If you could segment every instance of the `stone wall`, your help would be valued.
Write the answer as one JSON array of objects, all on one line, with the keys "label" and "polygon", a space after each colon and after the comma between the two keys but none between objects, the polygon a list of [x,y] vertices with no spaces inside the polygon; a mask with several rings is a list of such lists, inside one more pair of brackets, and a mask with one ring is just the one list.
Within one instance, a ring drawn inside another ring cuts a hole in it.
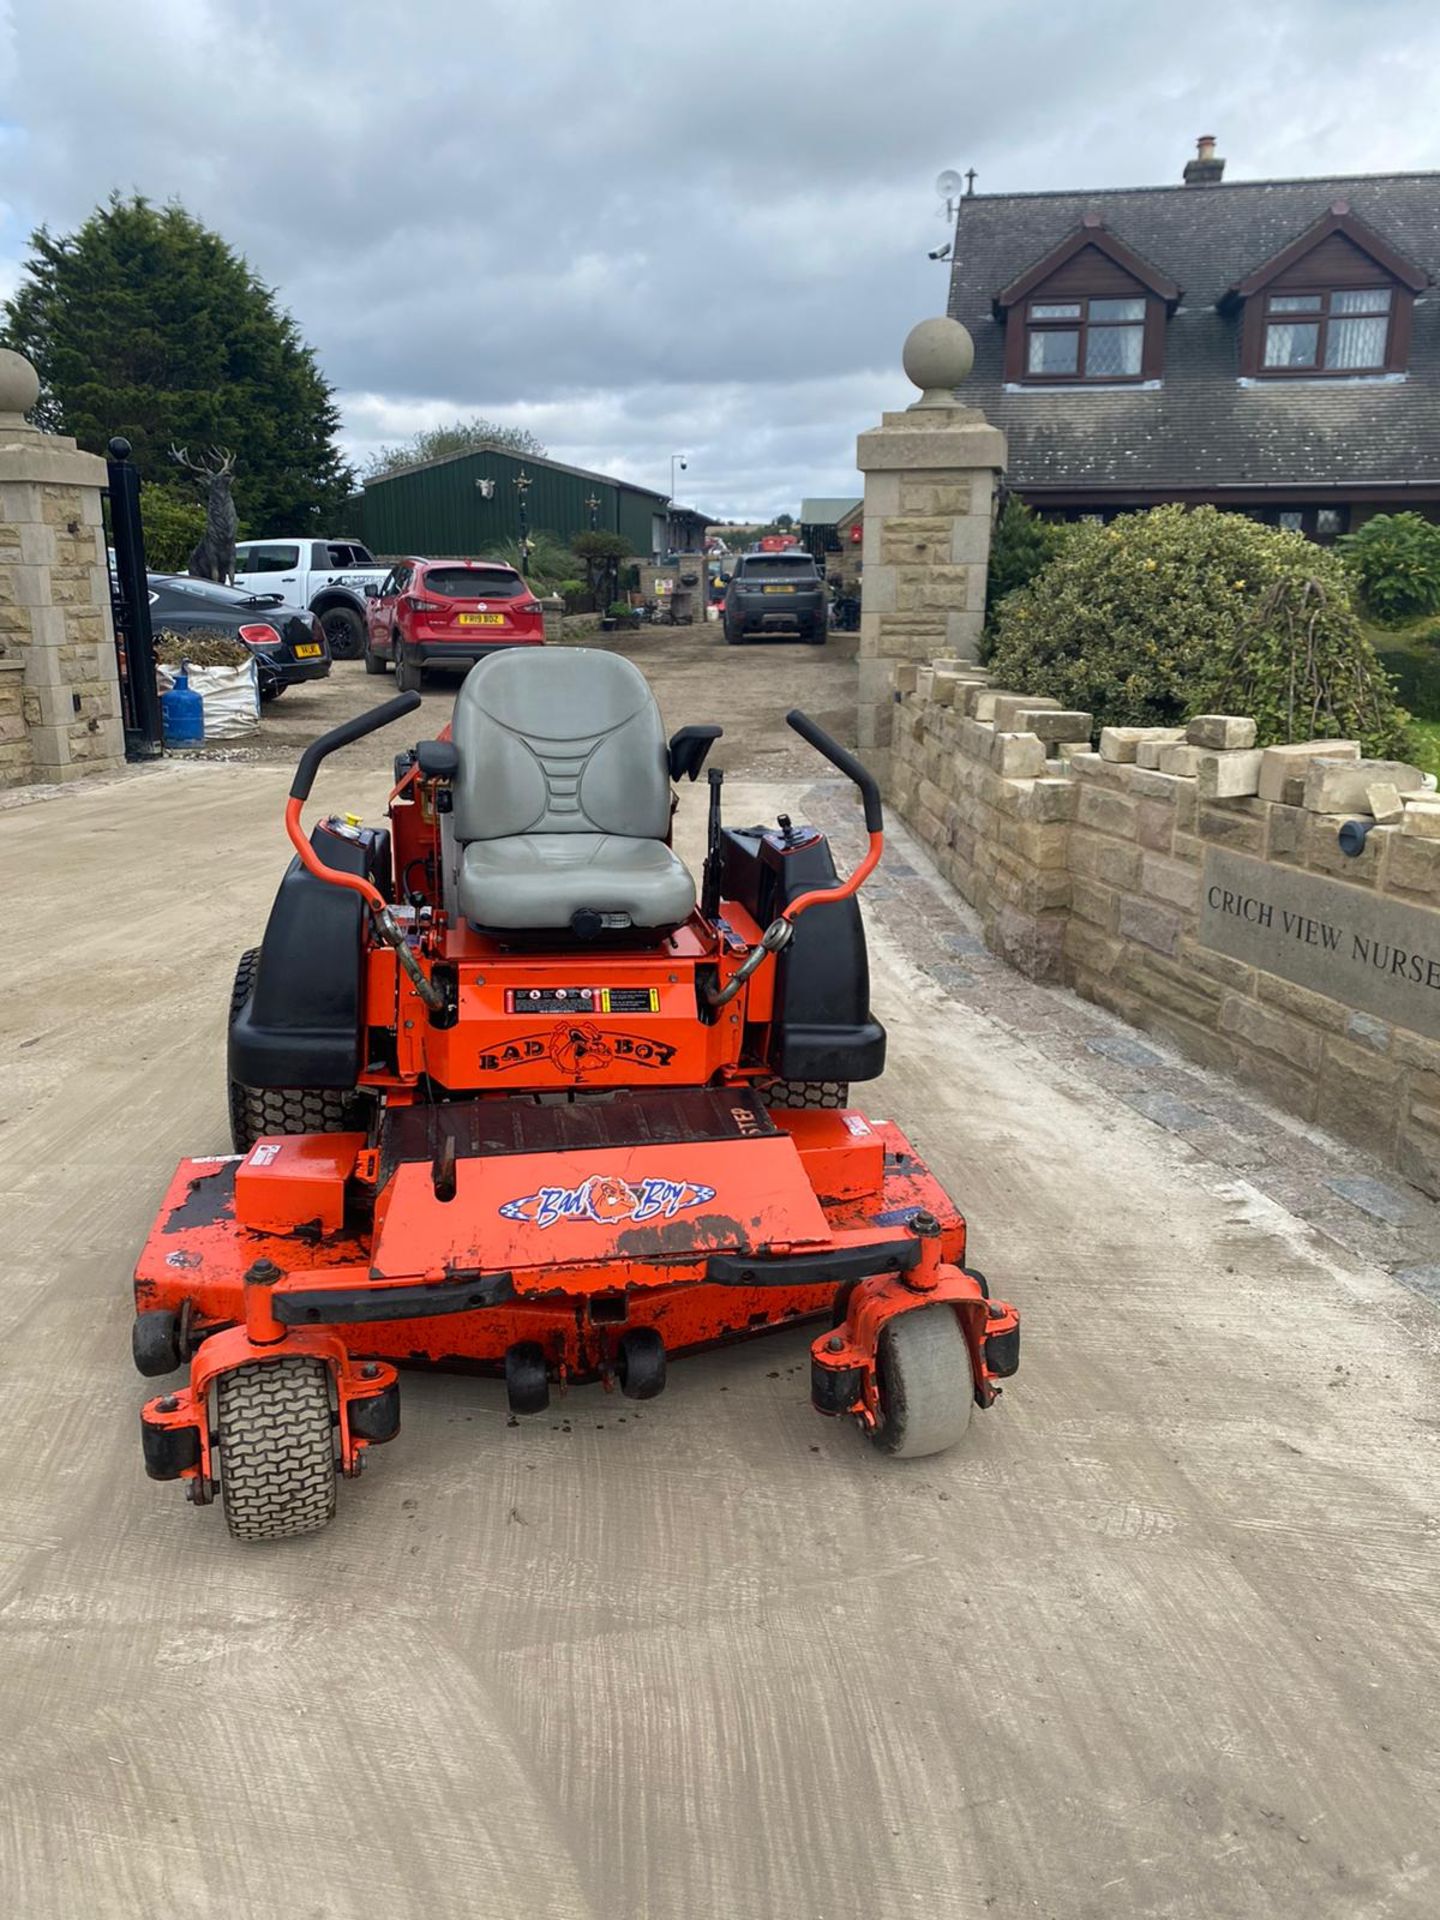
[{"label": "stone wall", "polygon": [[[1387,1157],[1426,1191],[1440,1196],[1440,836],[1440,810],[1415,771],[1360,763],[1354,743],[1315,742],[1259,753],[1249,720],[1214,716],[1209,731],[1106,729],[1094,751],[1089,716],[991,686],[984,672],[953,660],[896,669],[890,799],[980,918],[987,943],[1030,977],[1064,983],[1138,1026],[1165,1035],[1197,1060],[1256,1084],[1283,1106]],[[1349,858],[1337,841],[1347,819],[1367,830],[1362,852]]]},{"label": "stone wall", "polygon": [[0,787],[29,783],[34,777],[34,755],[24,716],[24,667],[19,661],[0,659]]}]

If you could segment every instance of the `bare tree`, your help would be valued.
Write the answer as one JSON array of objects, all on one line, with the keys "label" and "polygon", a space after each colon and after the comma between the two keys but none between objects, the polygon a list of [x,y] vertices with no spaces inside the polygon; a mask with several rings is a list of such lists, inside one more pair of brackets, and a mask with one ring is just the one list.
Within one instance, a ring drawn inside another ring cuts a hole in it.
[{"label": "bare tree", "polygon": [[190,575],[233,585],[238,519],[232,496],[232,485],[235,455],[230,450],[216,447],[209,448],[208,465],[191,461],[187,449],[170,445],[171,458],[206,484],[206,531],[189,556],[188,568]]}]

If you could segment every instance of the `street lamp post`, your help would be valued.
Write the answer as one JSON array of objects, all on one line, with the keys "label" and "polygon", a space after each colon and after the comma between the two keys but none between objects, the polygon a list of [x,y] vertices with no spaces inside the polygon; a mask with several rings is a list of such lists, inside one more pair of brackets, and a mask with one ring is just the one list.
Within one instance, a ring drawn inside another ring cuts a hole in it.
[{"label": "street lamp post", "polygon": [[687,471],[688,461],[684,452],[674,452],[670,457],[670,488],[668,504],[668,513],[667,546],[673,550],[677,545],[677,527],[675,517],[675,475],[677,462],[681,472]]},{"label": "street lamp post", "polygon": [[528,576],[529,548],[527,503],[526,497],[531,484],[530,478],[523,468],[514,481],[518,497],[521,561],[521,571]]},{"label": "street lamp post", "polygon": [[592,492],[585,500],[585,504],[589,512],[589,527],[592,532],[598,529],[598,511],[601,504],[600,498]]}]

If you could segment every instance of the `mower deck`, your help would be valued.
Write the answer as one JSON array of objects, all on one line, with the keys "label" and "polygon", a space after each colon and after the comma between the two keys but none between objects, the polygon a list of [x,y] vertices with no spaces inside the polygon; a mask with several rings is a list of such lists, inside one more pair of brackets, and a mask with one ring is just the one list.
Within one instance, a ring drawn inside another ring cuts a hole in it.
[{"label": "mower deck", "polygon": [[351,1354],[399,1361],[499,1366],[517,1340],[536,1340],[561,1378],[592,1379],[610,1370],[618,1337],[634,1326],[655,1327],[672,1353],[829,1310],[845,1281],[914,1263],[913,1217],[933,1216],[946,1263],[964,1262],[965,1223],[898,1129],[846,1111],[767,1111],[752,1092],[674,1089],[555,1106],[510,1098],[397,1109],[388,1114],[375,1150],[357,1133],[262,1138],[245,1157],[181,1162],[137,1267],[136,1306],[188,1311],[188,1342],[246,1319],[246,1276],[261,1261],[273,1265],[272,1312],[280,1325],[333,1327]]}]

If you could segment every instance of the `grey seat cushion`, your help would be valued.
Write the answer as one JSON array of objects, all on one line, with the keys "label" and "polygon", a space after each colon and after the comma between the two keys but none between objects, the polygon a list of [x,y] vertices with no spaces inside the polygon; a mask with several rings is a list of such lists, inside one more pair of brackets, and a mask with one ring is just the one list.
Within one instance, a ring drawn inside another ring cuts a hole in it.
[{"label": "grey seat cushion", "polygon": [[477,926],[495,929],[548,929],[568,927],[576,911],[588,910],[607,915],[623,915],[637,928],[673,927],[685,921],[695,905],[695,886],[690,873],[662,841],[612,835],[567,833],[520,835],[470,843],[463,848],[458,878],[458,900],[465,917]]},{"label": "grey seat cushion", "polygon": [[460,911],[478,927],[511,930],[564,928],[580,910],[626,917],[636,928],[671,928],[684,920],[695,906],[695,887],[689,873],[668,847],[671,801],[666,745],[659,711],[644,676],[623,657],[584,648],[514,650],[492,656],[470,671],[457,698],[451,733],[460,761],[453,785],[455,838],[461,849],[457,878]]}]

